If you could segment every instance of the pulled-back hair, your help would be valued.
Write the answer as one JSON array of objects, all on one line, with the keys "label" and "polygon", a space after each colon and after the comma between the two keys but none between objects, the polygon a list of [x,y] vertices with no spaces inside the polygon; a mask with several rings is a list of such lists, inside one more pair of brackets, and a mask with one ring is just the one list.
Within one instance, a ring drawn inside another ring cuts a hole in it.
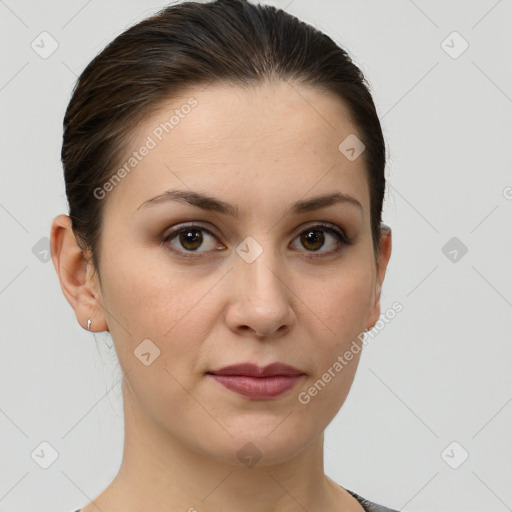
[{"label": "pulled-back hair", "polygon": [[211,3],[187,2],[169,6],[128,29],[113,40],[88,65],[78,79],[65,114],[61,157],[73,231],[82,251],[90,251],[94,266],[98,271],[103,199],[98,199],[94,191],[110,179],[115,172],[138,124],[146,117],[157,111],[161,105],[188,88],[215,82],[245,87],[253,86],[271,80],[285,80],[335,94],[345,104],[365,146],[363,154],[370,191],[370,219],[374,252],[378,253],[382,207],[384,198],[386,153],[382,130],[365,77],[346,52],[324,33],[280,9],[271,6],[255,5],[246,0],[217,0]]}]

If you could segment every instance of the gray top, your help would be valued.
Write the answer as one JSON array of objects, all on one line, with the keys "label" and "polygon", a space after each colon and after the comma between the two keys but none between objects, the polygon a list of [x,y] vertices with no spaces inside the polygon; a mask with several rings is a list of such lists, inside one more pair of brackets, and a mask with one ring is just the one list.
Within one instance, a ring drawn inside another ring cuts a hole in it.
[{"label": "gray top", "polygon": [[345,490],[355,498],[361,505],[366,512],[399,512],[394,509],[389,508],[370,501],[360,496],[354,492],[350,490],[345,488]]},{"label": "gray top", "polygon": [[[354,492],[350,490],[345,488],[345,490],[355,498],[361,505],[366,512],[399,512],[394,509],[389,508],[370,501],[360,496]],[[77,509],[72,512],[81,512],[81,509]]]}]

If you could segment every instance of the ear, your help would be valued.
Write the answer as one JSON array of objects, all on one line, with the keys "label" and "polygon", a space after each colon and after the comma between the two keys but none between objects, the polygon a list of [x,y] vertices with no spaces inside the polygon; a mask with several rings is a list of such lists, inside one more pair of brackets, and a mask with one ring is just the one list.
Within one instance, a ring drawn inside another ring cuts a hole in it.
[{"label": "ear", "polygon": [[67,300],[75,312],[76,317],[82,328],[87,329],[87,320],[91,319],[91,331],[109,331],[105,318],[97,276],[92,264],[79,246],[72,230],[71,218],[67,215],[59,215],[53,221],[51,227],[50,241],[51,257],[60,282],[61,288]]},{"label": "ear", "polygon": [[392,245],[392,235],[391,228],[385,224],[381,224],[381,237],[379,245],[379,253],[377,259],[377,269],[374,295],[370,309],[370,313],[367,322],[367,330],[371,330],[378,320],[380,316],[381,309],[380,305],[381,291],[391,253]]}]

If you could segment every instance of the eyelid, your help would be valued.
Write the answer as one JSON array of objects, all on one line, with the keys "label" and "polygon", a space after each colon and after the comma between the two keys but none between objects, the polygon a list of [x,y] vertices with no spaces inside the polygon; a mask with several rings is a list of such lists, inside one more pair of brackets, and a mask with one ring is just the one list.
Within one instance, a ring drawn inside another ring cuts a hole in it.
[{"label": "eyelid", "polygon": [[[347,246],[352,245],[353,239],[346,234],[345,230],[335,224],[324,221],[312,221],[312,222],[302,226],[297,230],[292,242],[301,234],[309,229],[318,228],[322,228],[327,232],[331,234],[336,238],[339,245],[337,249],[331,251],[315,253],[315,251],[303,251],[311,255],[307,257],[317,258],[338,253],[342,248],[341,246]],[[218,240],[219,237],[209,228],[205,227],[200,221],[192,221],[174,227],[162,236],[162,245],[165,245],[168,249],[177,254],[186,258],[199,258],[213,251],[184,251],[169,246],[168,242],[177,236],[179,233],[188,228],[199,228],[212,236]]]},{"label": "eyelid", "polygon": [[352,239],[346,234],[345,230],[335,224],[328,222],[322,221],[318,221],[304,227],[301,227],[297,234],[299,234],[309,229],[317,227],[322,227],[326,229],[326,231],[333,231],[342,238],[342,241],[347,244],[352,244]]},{"label": "eyelid", "polygon": [[323,228],[323,230],[332,235],[336,240],[337,246],[334,250],[328,251],[298,251],[296,252],[306,253],[308,259],[316,259],[327,258],[331,256],[337,255],[346,247],[353,245],[353,238],[351,238],[346,234],[345,230],[333,223],[322,221],[318,221],[306,226],[302,226],[296,234],[293,240],[302,233],[311,229],[312,230],[316,228]]},{"label": "eyelid", "polygon": [[202,258],[204,253],[213,252],[211,251],[187,251],[174,248],[170,242],[173,239],[188,228],[200,228],[200,230],[206,232],[218,240],[220,238],[211,229],[204,226],[198,221],[175,225],[169,230],[164,232],[163,236],[161,238],[161,245],[165,246],[166,249],[181,257],[188,258]]},{"label": "eyelid", "polygon": [[[312,221],[303,225],[296,231],[296,237],[304,231],[316,227],[330,228],[343,237],[346,243],[351,243],[351,238],[346,234],[345,230],[333,223],[322,221]],[[194,227],[199,227],[213,235],[218,237],[220,236],[215,234],[215,228],[206,227],[199,221],[191,221],[187,223],[179,224],[168,231],[164,232],[163,239],[167,239],[170,235],[179,233],[181,230]]]},{"label": "eyelid", "polygon": [[200,221],[193,221],[186,223],[177,225],[164,232],[162,237],[164,240],[169,239],[169,236],[176,235],[183,230],[196,227],[201,229],[209,233],[213,236],[219,238],[210,227],[206,227],[202,225]]}]

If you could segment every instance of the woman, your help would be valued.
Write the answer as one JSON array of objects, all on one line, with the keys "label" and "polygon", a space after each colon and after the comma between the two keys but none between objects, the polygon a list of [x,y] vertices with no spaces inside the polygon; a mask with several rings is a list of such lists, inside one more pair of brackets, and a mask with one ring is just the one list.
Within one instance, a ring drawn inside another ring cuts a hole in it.
[{"label": "woman", "polygon": [[64,293],[82,327],[95,332],[110,331],[122,370],[125,431],[123,461],[114,481],[80,512],[191,511],[390,511],[333,482],[323,471],[323,432],[346,400],[358,363],[365,334],[379,319],[381,290],[391,251],[391,230],[380,222],[384,190],[385,147],[379,120],[362,73],[329,37],[281,10],[240,0],[220,0],[206,4],[188,2],[171,6],[122,33],[90,63],[79,78],[65,115],[62,157],[70,214],[55,217],[51,231],[52,258]]}]

